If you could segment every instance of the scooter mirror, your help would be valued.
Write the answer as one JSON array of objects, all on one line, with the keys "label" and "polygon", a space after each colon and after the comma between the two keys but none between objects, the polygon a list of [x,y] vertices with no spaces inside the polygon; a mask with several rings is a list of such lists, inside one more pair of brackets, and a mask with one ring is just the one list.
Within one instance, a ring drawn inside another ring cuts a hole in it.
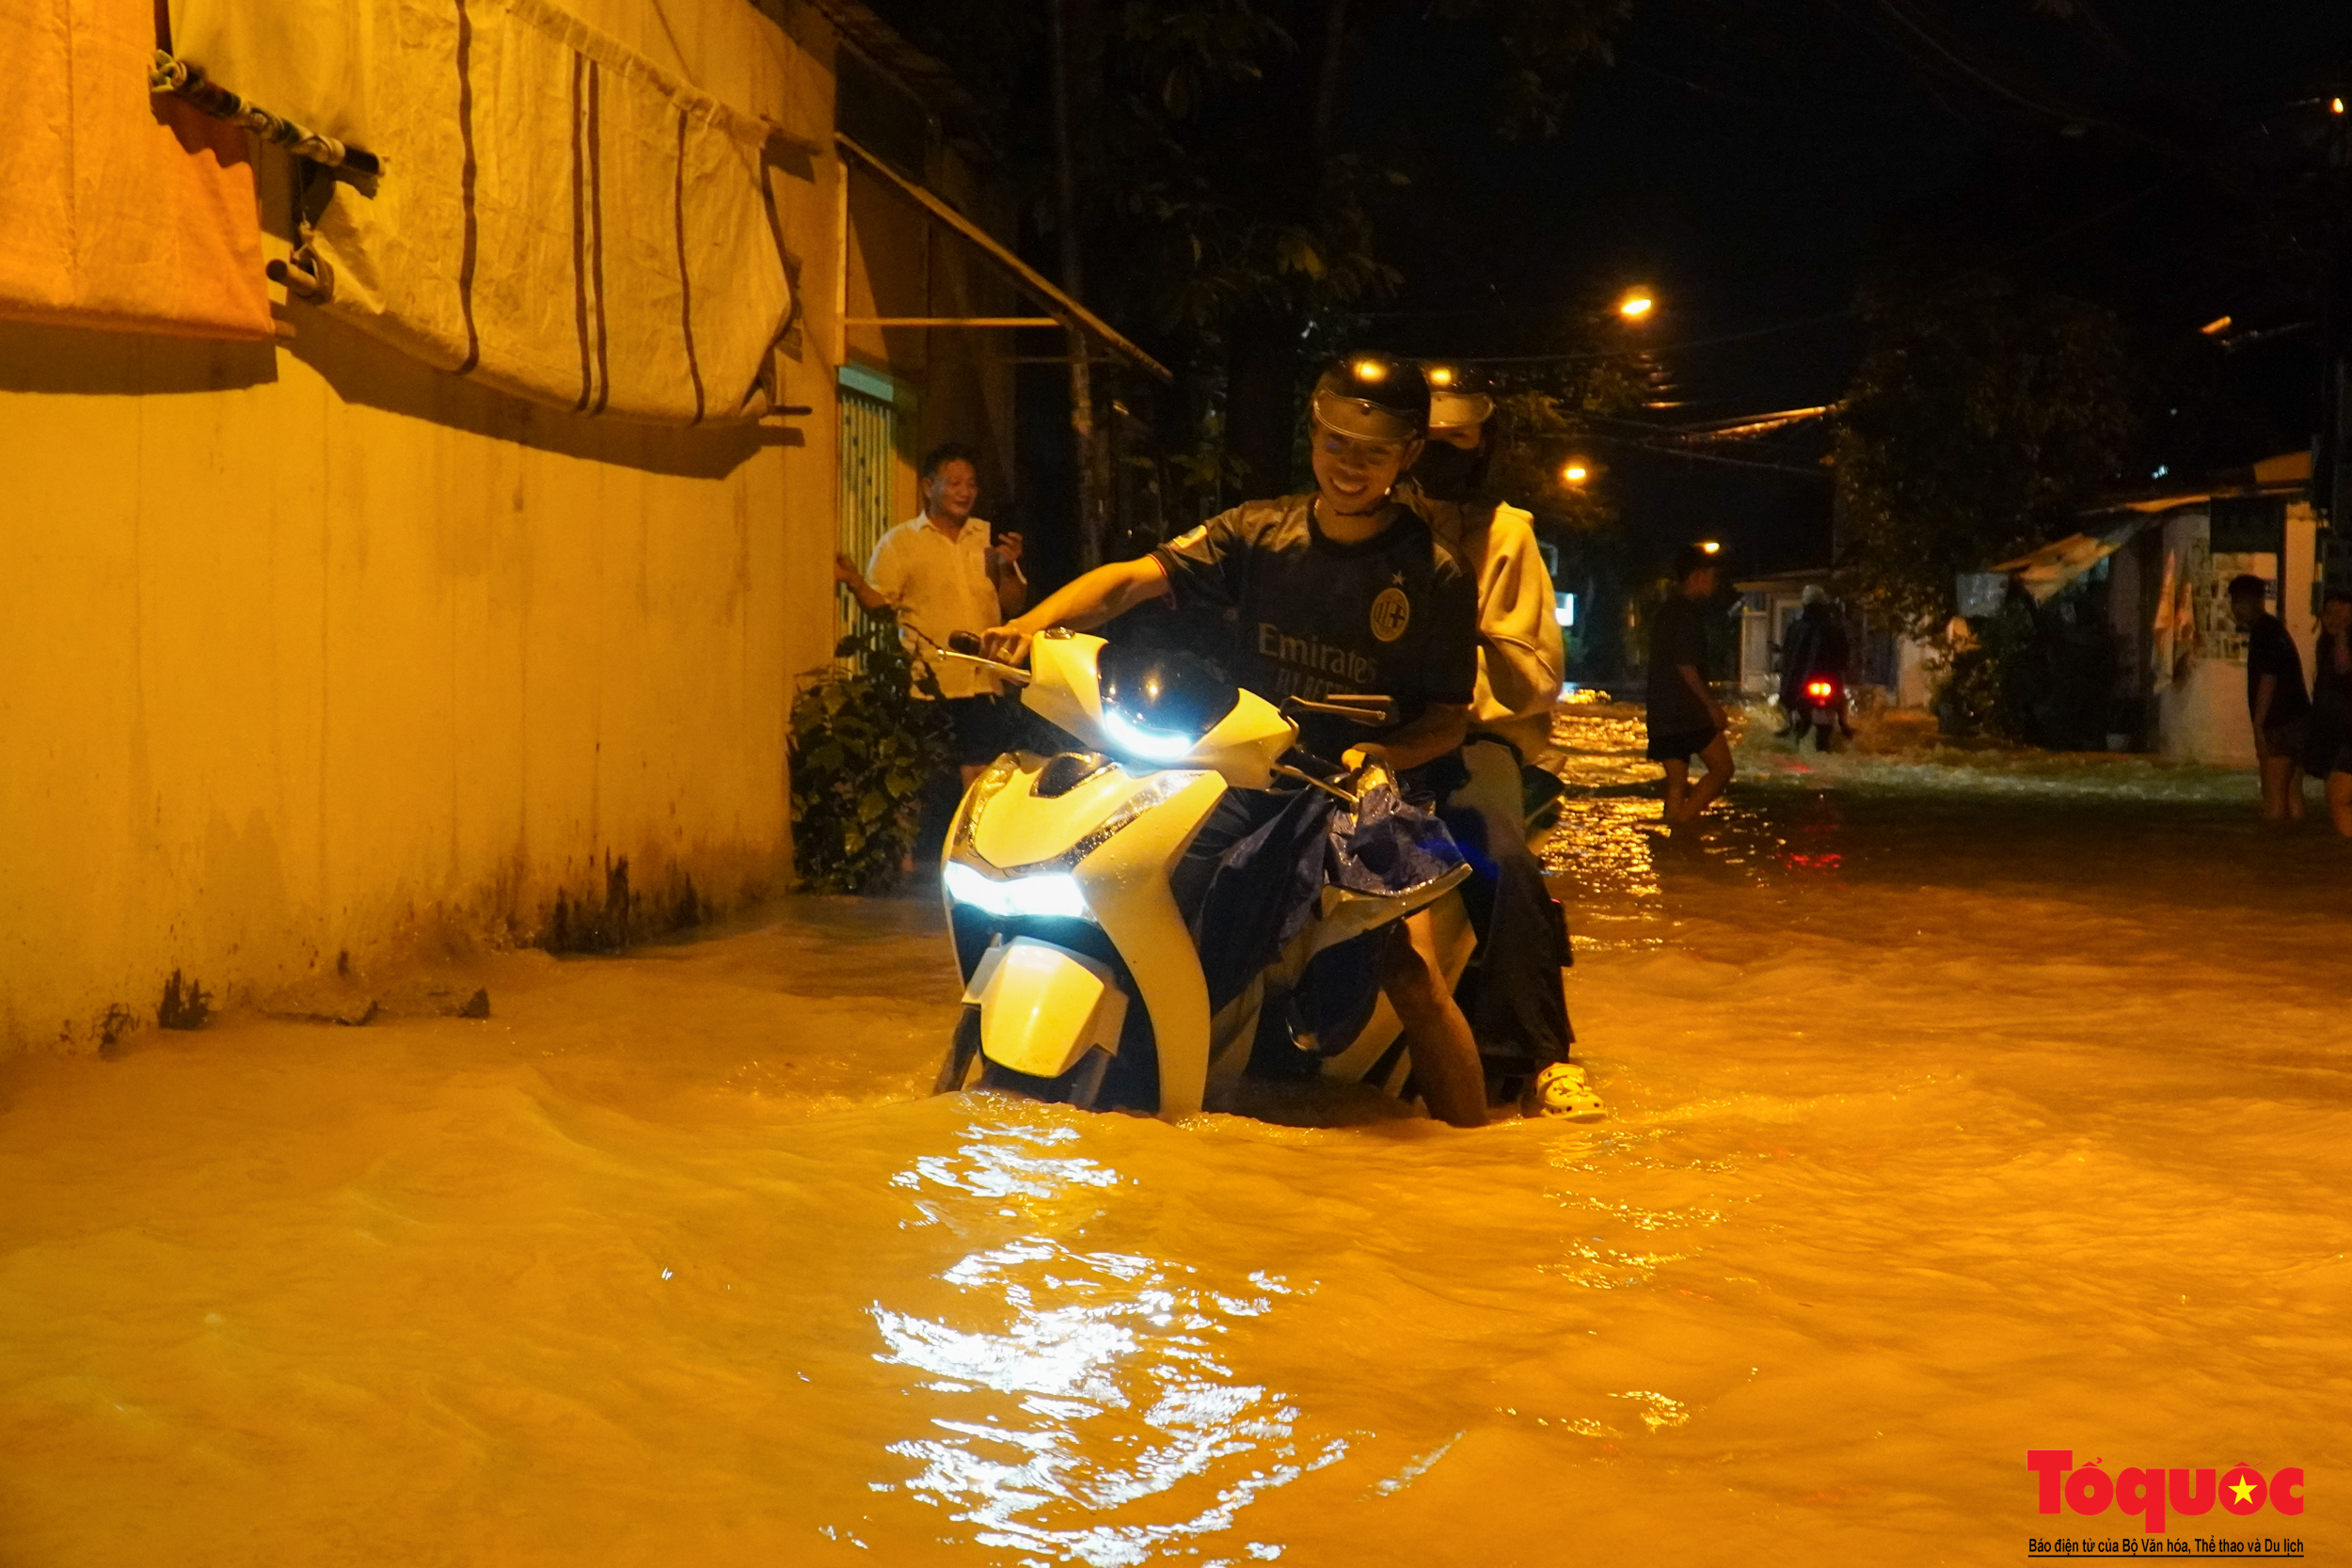
[{"label": "scooter mirror", "polygon": [[977,635],[967,631],[951,632],[946,647],[942,648],[936,643],[931,644],[939,657],[961,659],[978,665],[1003,679],[1020,686],[1027,686],[1033,678],[1029,671],[987,657],[983,651],[983,645]]}]

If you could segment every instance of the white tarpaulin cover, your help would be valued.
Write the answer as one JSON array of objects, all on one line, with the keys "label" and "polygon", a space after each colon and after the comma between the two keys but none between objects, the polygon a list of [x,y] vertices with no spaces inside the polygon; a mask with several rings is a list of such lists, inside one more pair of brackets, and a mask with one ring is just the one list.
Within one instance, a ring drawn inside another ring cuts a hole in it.
[{"label": "white tarpaulin cover", "polygon": [[2151,521],[2143,517],[2113,525],[2095,534],[2078,533],[2044,546],[2027,555],[1994,565],[1989,571],[2011,576],[2037,603],[2044,603],[2131,540]]},{"label": "white tarpaulin cover", "polygon": [[331,288],[323,307],[407,354],[523,397],[588,414],[678,423],[757,416],[766,409],[759,380],[790,311],[790,295],[769,205],[762,152],[770,128],[682,84],[544,0],[172,0],[174,51],[248,100],[385,158],[386,172],[372,187],[339,181],[310,238]]},{"label": "white tarpaulin cover", "polygon": [[147,73],[156,44],[154,12],[147,0],[0,0],[0,61],[10,74],[12,124],[0,142],[0,318],[149,333],[268,341],[275,331],[265,278],[250,135],[148,90]]}]

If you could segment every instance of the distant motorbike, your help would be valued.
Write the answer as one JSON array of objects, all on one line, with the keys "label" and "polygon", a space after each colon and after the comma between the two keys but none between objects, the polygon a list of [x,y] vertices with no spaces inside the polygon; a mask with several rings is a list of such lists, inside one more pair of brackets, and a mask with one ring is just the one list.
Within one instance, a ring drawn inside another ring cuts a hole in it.
[{"label": "distant motorbike", "polygon": [[1815,673],[1803,680],[1789,709],[1790,736],[1801,749],[1810,731],[1818,750],[1824,752],[1832,749],[1833,736],[1847,729],[1847,693],[1843,682],[1833,675]]},{"label": "distant motorbike", "polygon": [[1245,992],[1213,1013],[1207,974],[1170,880],[1189,844],[1229,790],[1316,790],[1359,808],[1361,777],[1299,752],[1295,712],[1312,711],[1375,726],[1392,721],[1389,698],[1343,696],[1275,705],[1227,681],[1204,663],[1119,654],[1101,639],[1062,630],[1037,637],[1026,670],[979,657],[977,640],[961,634],[934,657],[967,660],[1023,689],[1023,705],[1077,742],[1054,755],[1017,752],[1001,756],[972,784],[955,814],[943,853],[942,884],[964,989],[962,1013],[936,1081],[939,1093],[983,1085],[1072,1105],[1181,1116],[1199,1111],[1266,1054],[1264,1041],[1323,1076],[1403,1092],[1412,1068],[1397,1020],[1384,999],[1350,1041],[1295,1038],[1279,1001],[1308,964],[1327,948],[1430,907],[1449,985],[1459,980],[1475,942],[1456,889],[1467,864],[1394,895],[1325,888],[1317,919]]}]

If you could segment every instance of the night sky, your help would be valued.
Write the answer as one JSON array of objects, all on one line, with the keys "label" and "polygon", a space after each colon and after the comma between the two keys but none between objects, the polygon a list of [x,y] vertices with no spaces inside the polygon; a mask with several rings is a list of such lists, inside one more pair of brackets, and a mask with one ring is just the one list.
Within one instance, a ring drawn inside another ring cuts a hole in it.
[{"label": "night sky", "polygon": [[[2246,327],[2290,326],[2312,312],[2278,263],[2276,179],[2301,157],[2292,132],[2325,110],[2287,105],[2337,90],[2352,31],[2352,7],[2310,0],[2252,4],[2045,5],[2015,0],[1637,0],[1613,63],[1586,69],[1565,124],[1553,141],[1499,145],[1486,131],[1483,97],[1497,61],[1458,29],[1407,15],[1383,24],[1359,50],[1350,85],[1350,137],[1413,177],[1379,208],[1381,246],[1406,273],[1406,290],[1369,335],[1406,351],[1509,356],[1559,349],[1566,317],[1597,312],[1623,284],[1651,284],[1661,305],[1646,333],[1682,406],[1645,418],[1691,421],[1830,402],[1845,388],[1863,340],[1851,309],[1857,283],[1892,236],[1926,236],[1956,273],[1992,265],[2115,307],[2142,341],[2162,345],[2226,311]],[[1818,436],[1740,455],[1815,469],[1801,475],[1714,466],[1598,445],[1611,495],[1638,540],[1663,549],[1693,536],[1726,538],[1741,573],[1827,562],[1829,491]],[[2217,368],[2260,405],[2220,445],[2295,448],[2308,441],[2314,333],[2292,331]]]}]

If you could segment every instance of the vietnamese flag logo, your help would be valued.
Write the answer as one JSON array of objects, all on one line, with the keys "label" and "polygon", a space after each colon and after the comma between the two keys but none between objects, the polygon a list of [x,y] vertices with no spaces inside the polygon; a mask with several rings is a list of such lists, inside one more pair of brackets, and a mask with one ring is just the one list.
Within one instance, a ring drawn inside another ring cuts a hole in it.
[{"label": "vietnamese flag logo", "polygon": [[2194,1516],[2209,1513],[2217,1502],[2226,1513],[2244,1518],[2268,1507],[2286,1516],[2304,1513],[2304,1470],[2298,1466],[2282,1467],[2267,1477],[2243,1461],[2229,1469],[2125,1467],[2110,1477],[2097,1457],[2077,1468],[2072,1450],[2028,1449],[2026,1466],[2037,1476],[2038,1512],[2051,1515],[2064,1511],[2082,1515],[2099,1515],[2114,1506],[2141,1519],[2143,1534],[2162,1534],[2169,1513]]}]

